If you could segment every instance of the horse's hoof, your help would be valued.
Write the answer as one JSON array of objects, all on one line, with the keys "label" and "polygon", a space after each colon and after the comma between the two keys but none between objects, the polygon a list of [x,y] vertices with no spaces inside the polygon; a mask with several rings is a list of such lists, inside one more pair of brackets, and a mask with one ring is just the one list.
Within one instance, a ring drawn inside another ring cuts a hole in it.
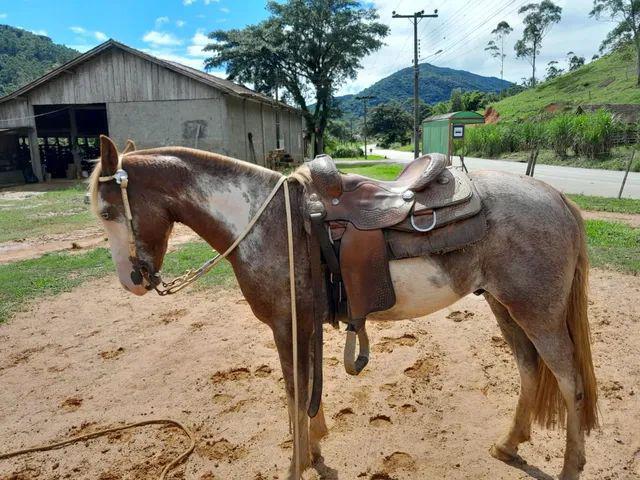
[{"label": "horse's hoof", "polygon": [[517,461],[521,461],[521,457],[518,455],[516,450],[512,451],[501,445],[493,444],[489,450],[490,455],[495,458],[506,463],[509,463]]}]

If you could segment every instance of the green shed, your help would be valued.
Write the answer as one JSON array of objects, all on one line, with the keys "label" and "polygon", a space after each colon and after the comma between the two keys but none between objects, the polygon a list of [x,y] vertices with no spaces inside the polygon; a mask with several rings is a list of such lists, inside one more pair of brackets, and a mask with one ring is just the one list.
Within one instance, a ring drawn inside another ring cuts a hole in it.
[{"label": "green shed", "polygon": [[465,125],[472,124],[480,124],[484,123],[484,116],[476,112],[470,111],[459,111],[430,117],[424,120],[422,124],[422,153],[441,153],[447,155],[450,162],[453,148],[453,140],[464,139],[465,129]]}]

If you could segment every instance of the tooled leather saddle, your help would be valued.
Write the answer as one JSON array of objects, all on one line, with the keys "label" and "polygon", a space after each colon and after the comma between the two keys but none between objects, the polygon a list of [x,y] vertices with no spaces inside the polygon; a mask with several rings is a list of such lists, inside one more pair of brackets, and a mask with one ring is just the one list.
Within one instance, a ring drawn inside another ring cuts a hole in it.
[{"label": "tooled leather saddle", "polygon": [[329,321],[335,325],[340,321],[347,323],[353,344],[357,332],[362,353],[364,340],[367,353],[347,366],[355,348],[350,342],[349,333],[345,350],[345,367],[348,373],[358,375],[368,361],[368,341],[364,324],[368,314],[389,309],[395,305],[396,298],[389,267],[389,261],[434,254],[441,254],[463,248],[480,240],[486,232],[487,228],[480,198],[470,178],[463,172],[450,166],[444,155],[434,153],[420,157],[407,165],[394,181],[382,181],[354,174],[341,174],[330,156],[322,155],[307,163],[311,179],[307,189],[306,209],[311,226],[311,236],[321,252],[316,258],[320,265],[312,269],[316,277],[322,276],[329,299]]}]

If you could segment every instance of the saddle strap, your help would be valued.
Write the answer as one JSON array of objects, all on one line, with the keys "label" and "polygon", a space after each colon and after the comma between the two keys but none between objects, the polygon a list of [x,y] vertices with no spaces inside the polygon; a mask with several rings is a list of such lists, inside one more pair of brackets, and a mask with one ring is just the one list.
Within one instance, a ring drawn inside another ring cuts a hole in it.
[{"label": "saddle strap", "polygon": [[323,382],[323,331],[324,313],[326,309],[321,303],[323,297],[321,294],[324,288],[325,276],[321,262],[320,249],[317,234],[307,235],[308,256],[311,263],[311,283],[313,295],[313,324],[314,328],[313,337],[313,379],[311,395],[307,413],[309,417],[314,418],[318,413],[322,398]]}]

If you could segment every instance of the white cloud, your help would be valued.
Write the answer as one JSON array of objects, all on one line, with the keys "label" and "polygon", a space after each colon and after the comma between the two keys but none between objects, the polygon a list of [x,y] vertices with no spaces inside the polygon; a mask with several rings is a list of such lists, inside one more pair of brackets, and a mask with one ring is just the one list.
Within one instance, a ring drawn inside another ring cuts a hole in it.
[{"label": "white cloud", "polygon": [[156,31],[153,30],[146,33],[143,37],[143,41],[147,43],[151,44],[155,46],[174,46],[181,45],[182,41],[170,33]]},{"label": "white cloud", "polygon": [[183,5],[187,6],[191,5],[196,1],[194,0],[183,0]]},{"label": "white cloud", "polygon": [[169,22],[169,17],[165,16],[162,16],[155,19],[155,24],[156,28],[157,28],[164,24]]},{"label": "white cloud", "polygon": [[176,20],[176,22],[175,23],[178,28],[181,28],[185,26],[186,24],[187,23],[183,20]]},{"label": "white cloud", "polygon": [[97,41],[103,42],[107,40],[108,38],[108,36],[104,33],[99,31],[95,31],[93,34]]},{"label": "white cloud", "polygon": [[0,13],[0,19],[6,19],[8,15],[5,13]]},{"label": "white cloud", "polygon": [[48,32],[46,30],[42,29],[38,30],[31,30],[31,32],[37,35],[48,36]]},{"label": "white cloud", "polygon": [[204,4],[207,5],[214,3],[218,3],[221,1],[219,0],[204,0]]},{"label": "white cloud", "polygon": [[210,53],[203,51],[203,48],[210,43],[212,43],[212,40],[208,38],[202,29],[197,30],[191,40],[191,44],[187,48],[187,54],[192,57],[199,58],[206,58],[210,56]]},{"label": "white cloud", "polygon": [[73,45],[67,45],[68,47],[79,51],[79,52],[83,53],[95,47],[95,45],[81,44],[75,44]]},{"label": "white cloud", "polygon": [[224,13],[230,13],[230,9],[226,7],[220,7],[220,11]]},{"label": "white cloud", "polygon": [[[482,75],[499,77],[499,63],[487,55],[484,48],[491,37],[491,32],[499,21],[505,20],[515,29],[505,44],[505,52],[508,56],[505,62],[505,79],[516,82],[532,74],[529,63],[515,58],[513,45],[522,35],[522,18],[516,11],[522,2],[496,2],[488,7],[485,2],[469,2],[465,0],[440,0],[434,3],[439,10],[439,18],[422,20],[418,28],[421,45],[420,58],[428,57],[424,61],[438,66],[466,70]],[[364,58],[357,79],[347,83],[340,88],[338,94],[355,93],[398,70],[412,65],[413,51],[413,28],[409,19],[392,19],[392,10],[397,9],[399,14],[411,13],[425,8],[424,0],[404,0],[399,4],[398,0],[372,0],[380,15],[379,21],[390,26],[390,34],[384,41],[386,45],[373,54]],[[597,51],[600,43],[614,25],[606,22],[598,22],[588,16],[593,3],[589,0],[555,0],[563,9],[563,18],[560,24],[554,25],[543,43],[538,72],[541,77],[548,62],[553,59],[564,61],[567,51],[572,50],[588,59]],[[443,52],[438,55],[432,55],[442,48]],[[430,8],[424,13],[432,13]]]},{"label": "white cloud", "polygon": [[86,29],[82,27],[78,26],[74,26],[70,27],[70,29],[72,32],[80,35],[83,35],[87,33]]}]

